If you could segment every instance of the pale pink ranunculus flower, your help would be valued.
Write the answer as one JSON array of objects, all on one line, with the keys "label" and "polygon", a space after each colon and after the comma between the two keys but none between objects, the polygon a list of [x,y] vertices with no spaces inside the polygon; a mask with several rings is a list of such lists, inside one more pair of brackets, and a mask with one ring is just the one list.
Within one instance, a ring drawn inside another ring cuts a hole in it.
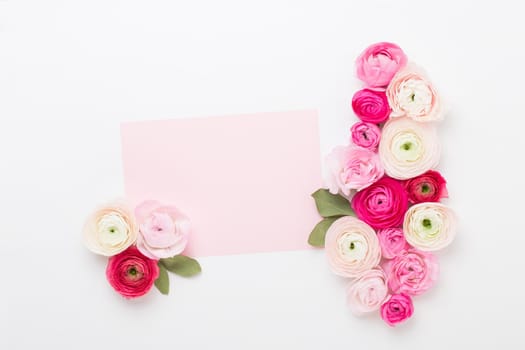
[{"label": "pale pink ranunculus flower", "polygon": [[346,291],[347,299],[347,303],[352,312],[356,315],[360,315],[378,310],[388,295],[388,289],[386,277],[383,271],[379,268],[375,268],[366,271],[356,279],[350,282]]},{"label": "pale pink ranunculus flower", "polygon": [[374,151],[351,145],[353,146],[339,146],[333,149],[331,153],[325,158],[326,170],[325,183],[331,193],[336,194],[340,192],[349,198],[352,190],[360,190],[369,186],[378,180],[384,175],[384,171],[378,155]]},{"label": "pale pink ranunculus flower", "polygon": [[356,69],[357,77],[370,87],[383,87],[389,84],[394,75],[407,64],[407,57],[399,46],[395,44],[386,42],[381,42],[368,46],[360,55],[356,61]]},{"label": "pale pink ranunculus flower", "polygon": [[336,220],[329,228],[326,234],[325,241],[325,250],[329,265],[334,273],[340,276],[354,278],[360,276],[366,271],[378,266],[381,258],[381,250],[377,236],[374,230],[366,223],[352,216],[345,216]]},{"label": "pale pink ranunculus flower", "polygon": [[87,218],[83,230],[83,240],[86,247],[94,253],[106,256],[113,256],[125,250],[133,244],[137,240],[138,228],[134,215],[128,203],[123,200],[117,200],[98,208]]},{"label": "pale pink ranunculus flower", "polygon": [[136,217],[139,225],[139,233],[137,241],[137,247],[141,253],[150,258],[157,260],[163,258],[168,258],[182,253],[186,246],[190,232],[190,220],[181,212],[176,207],[163,205],[156,201],[145,201],[138,206],[135,210]]},{"label": "pale pink ranunculus flower", "polygon": [[422,294],[431,288],[435,283],[439,274],[439,267],[437,259],[432,253],[424,252],[414,249],[410,249],[386,262],[383,267],[388,280],[388,285],[393,293],[402,293],[414,296]]},{"label": "pale pink ranunculus flower", "polygon": [[391,109],[392,107],[391,117],[399,117],[406,116],[420,122],[425,122],[441,120],[443,116],[442,111],[440,98],[432,84],[421,71],[422,70],[413,65],[409,65],[398,72],[393,78],[387,88],[386,93]]},{"label": "pale pink ranunculus flower", "polygon": [[436,128],[433,123],[420,123],[412,119],[405,117],[400,118],[392,118],[384,125],[378,150],[380,158],[386,174],[391,177],[396,179],[403,180],[412,178],[422,174],[431,169],[437,167],[440,157],[440,146]]},{"label": "pale pink ranunculus flower", "polygon": [[385,228],[387,229],[382,229],[377,232],[378,238],[381,246],[382,256],[387,259],[391,259],[409,249],[409,246],[406,240],[402,229],[398,228]]}]

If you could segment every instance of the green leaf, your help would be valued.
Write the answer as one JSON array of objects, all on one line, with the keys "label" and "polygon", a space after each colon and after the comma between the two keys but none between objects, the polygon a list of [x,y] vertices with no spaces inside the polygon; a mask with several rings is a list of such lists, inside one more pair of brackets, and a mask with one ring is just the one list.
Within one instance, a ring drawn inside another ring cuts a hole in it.
[{"label": "green leaf", "polygon": [[169,292],[169,277],[166,268],[159,262],[158,264],[159,268],[159,276],[155,281],[154,283],[156,287],[162,294],[167,295]]},{"label": "green leaf", "polygon": [[169,271],[184,277],[190,277],[195,275],[201,272],[201,267],[197,260],[183,255],[178,255],[171,258],[160,259],[159,262]]},{"label": "green leaf", "polygon": [[342,196],[337,194],[338,195],[331,194],[328,190],[324,189],[320,189],[315,192],[311,195],[315,200],[318,211],[321,216],[325,218],[339,216],[351,215],[355,216],[353,211],[348,200]]},{"label": "green leaf", "polygon": [[308,243],[313,246],[322,248],[325,244],[325,237],[327,231],[334,221],[335,221],[340,217],[329,217],[331,218],[326,218],[321,221],[315,226],[310,235],[308,239]]}]

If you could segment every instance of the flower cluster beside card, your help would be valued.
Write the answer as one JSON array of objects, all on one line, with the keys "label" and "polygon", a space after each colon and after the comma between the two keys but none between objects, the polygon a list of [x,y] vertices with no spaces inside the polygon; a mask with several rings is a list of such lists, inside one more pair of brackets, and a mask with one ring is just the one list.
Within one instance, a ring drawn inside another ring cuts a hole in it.
[{"label": "flower cluster beside card", "polygon": [[448,195],[445,180],[436,169],[441,156],[436,127],[443,116],[439,96],[422,69],[409,61],[400,47],[391,43],[377,43],[367,48],[356,60],[356,75],[366,86],[355,94],[351,103],[353,110],[361,121],[352,126],[349,145],[335,147],[326,159],[325,189],[320,189],[313,194],[319,213],[324,218],[314,228],[308,240],[311,245],[325,248],[329,265],[335,274],[351,279],[347,291],[348,306],[357,315],[378,311],[385,322],[393,326],[411,317],[414,309],[412,298],[429,290],[436,282],[439,270],[435,252],[444,248],[452,242],[456,233],[456,218],[450,208],[439,202]]},{"label": "flower cluster beside card", "polygon": [[189,219],[176,207],[162,204],[156,201],[144,201],[133,211],[128,203],[122,200],[98,208],[86,221],[83,232],[84,242],[88,249],[97,254],[110,257],[105,271],[107,279],[114,290],[126,298],[134,298],[142,296],[149,292],[154,284],[162,294],[169,294],[169,282],[168,271],[184,277],[189,277],[201,272],[201,267],[197,261],[182,254],[189,239],[191,229]]}]

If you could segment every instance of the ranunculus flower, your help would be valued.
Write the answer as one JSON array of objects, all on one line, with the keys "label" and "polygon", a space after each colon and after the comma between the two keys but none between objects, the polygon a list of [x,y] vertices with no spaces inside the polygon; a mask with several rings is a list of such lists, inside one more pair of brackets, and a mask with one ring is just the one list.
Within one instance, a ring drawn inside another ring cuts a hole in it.
[{"label": "ranunculus flower", "polygon": [[422,174],[438,165],[440,154],[439,142],[435,126],[430,123],[419,123],[408,118],[395,118],[389,120],[383,128],[379,147],[379,154],[386,173],[391,177],[404,180],[412,178]]},{"label": "ranunculus flower", "polygon": [[405,184],[409,197],[409,201],[413,203],[430,202],[439,202],[443,198],[448,197],[448,192],[446,186],[446,181],[438,171],[430,170],[421,175],[406,181]]},{"label": "ranunculus flower", "polygon": [[351,128],[351,139],[354,144],[361,147],[375,151],[379,143],[381,131],[375,124],[364,122],[356,122]]},{"label": "ranunculus flower", "polygon": [[190,221],[185,215],[176,208],[172,206],[166,206],[154,201],[145,201],[136,208],[135,212],[139,226],[139,233],[137,241],[137,246],[141,253],[152,259],[168,258],[180,254],[185,249],[190,231]]},{"label": "ranunculus flower", "polygon": [[395,294],[390,296],[387,300],[381,307],[381,317],[388,325],[393,326],[404,321],[412,316],[414,310],[413,303],[410,297],[406,295],[402,294]]},{"label": "ranunculus flower", "polygon": [[377,124],[381,123],[387,120],[391,111],[385,91],[378,91],[367,89],[356,91],[352,99],[352,108],[354,112],[362,121]]},{"label": "ranunculus flower", "polygon": [[391,259],[396,256],[401,254],[409,249],[409,246],[404,236],[403,230],[399,228],[385,228],[387,229],[382,229],[377,232],[378,238],[381,246],[382,256],[387,259]]},{"label": "ranunculus flower", "polygon": [[388,294],[388,289],[384,272],[379,268],[366,271],[356,279],[351,282],[350,283],[347,290],[347,302],[352,312],[356,315],[360,315],[377,310],[378,310],[384,301]]},{"label": "ranunculus flower", "polygon": [[414,296],[422,294],[431,288],[437,280],[439,273],[439,266],[436,258],[432,253],[419,251],[416,249],[411,249],[403,253],[386,262],[383,267],[388,280],[388,287],[395,293],[403,293]]},{"label": "ranunculus flower", "polygon": [[408,206],[408,197],[404,186],[399,182],[393,179],[384,176],[383,178],[366,188],[356,193],[352,198],[351,205],[355,212],[357,217],[376,229],[396,227],[400,226]]},{"label": "ranunculus flower", "polygon": [[433,86],[415,67],[407,67],[396,74],[388,86],[386,93],[390,105],[392,109],[391,117],[407,116],[417,121],[423,122],[434,121],[442,119],[441,106],[440,99]]},{"label": "ranunculus flower", "polygon": [[350,195],[351,190],[360,190],[370,185],[382,177],[384,173],[381,163],[377,154],[370,150],[354,146],[337,146],[326,158],[326,165],[327,173],[325,177],[327,187],[331,193],[336,194],[340,192],[347,196]]},{"label": "ranunculus flower", "polygon": [[106,274],[108,280],[111,285],[118,293],[127,298],[132,298],[139,297],[147,293],[152,287],[159,274],[159,268],[156,261],[148,258],[141,253],[136,247],[132,246],[126,250],[110,258],[107,265]]},{"label": "ranunculus flower", "polygon": [[449,245],[455,237],[456,233],[456,218],[454,212],[448,207],[440,203],[422,203],[412,206],[406,213],[403,226],[405,237],[409,244],[423,251],[437,251]]},{"label": "ranunculus flower", "polygon": [[336,220],[329,228],[326,234],[325,241],[325,249],[329,265],[334,273],[344,277],[356,277],[373,268],[379,264],[381,256],[381,251],[378,239],[373,229],[364,222],[352,216],[345,216]]},{"label": "ranunculus flower", "polygon": [[97,254],[107,256],[111,256],[120,253],[136,242],[138,228],[133,214],[127,203],[116,201],[105,206],[100,207],[92,214],[87,219],[83,229],[83,240],[88,249]]},{"label": "ranunculus flower", "polygon": [[372,45],[365,49],[357,59],[356,61],[357,77],[370,87],[382,87],[388,85],[396,73],[407,64],[407,58],[401,48],[395,44],[386,42],[381,42]]}]

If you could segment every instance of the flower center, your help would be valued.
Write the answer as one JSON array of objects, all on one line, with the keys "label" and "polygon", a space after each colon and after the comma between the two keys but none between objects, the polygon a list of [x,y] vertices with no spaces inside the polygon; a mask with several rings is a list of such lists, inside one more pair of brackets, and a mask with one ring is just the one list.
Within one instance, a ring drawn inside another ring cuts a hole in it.
[{"label": "flower center", "polygon": [[432,223],[430,219],[424,218],[426,219],[423,219],[422,223],[423,227],[427,228],[425,229],[430,229],[432,227]]},{"label": "flower center", "polygon": [[351,250],[355,249],[355,245],[354,242],[351,242],[350,244],[350,248]]},{"label": "flower center", "polygon": [[412,146],[412,143],[410,142],[404,142],[406,143],[402,144],[402,149],[406,151],[410,150]]},{"label": "flower center", "polygon": [[361,133],[364,139],[368,141],[368,136],[366,132],[363,132]]},{"label": "flower center", "polygon": [[129,274],[133,276],[136,276],[137,275],[137,271],[135,267],[131,267],[128,271]]},{"label": "flower center", "polygon": [[426,183],[424,183],[421,188],[422,193],[428,193],[430,190],[430,186]]},{"label": "flower center", "polygon": [[415,93],[412,93],[410,96],[411,101],[414,102],[415,100]]},{"label": "flower center", "polygon": [[118,230],[114,227],[110,227],[109,230],[110,233],[114,233]]}]

